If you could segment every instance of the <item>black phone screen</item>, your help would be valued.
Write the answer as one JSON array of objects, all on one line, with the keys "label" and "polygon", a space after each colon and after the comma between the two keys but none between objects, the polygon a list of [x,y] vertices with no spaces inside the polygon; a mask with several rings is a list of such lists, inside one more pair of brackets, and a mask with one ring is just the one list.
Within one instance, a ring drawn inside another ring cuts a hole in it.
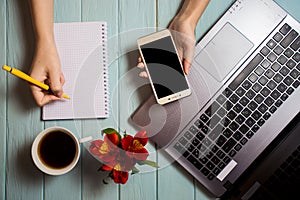
[{"label": "black phone screen", "polygon": [[185,90],[189,88],[182,68],[179,60],[174,46],[172,40],[170,36],[165,37],[146,44],[141,45],[141,50],[146,64],[158,98],[162,98],[176,93]]}]

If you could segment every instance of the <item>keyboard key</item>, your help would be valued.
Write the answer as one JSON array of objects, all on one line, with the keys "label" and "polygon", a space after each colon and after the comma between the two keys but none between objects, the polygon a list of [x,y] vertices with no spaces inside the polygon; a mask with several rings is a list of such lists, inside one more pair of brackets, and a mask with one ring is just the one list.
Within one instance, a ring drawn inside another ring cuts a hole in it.
[{"label": "keyboard key", "polygon": [[242,97],[244,95],[245,91],[242,87],[240,87],[236,90],[236,94],[240,97]]},{"label": "keyboard key", "polygon": [[290,71],[288,68],[284,67],[280,70],[280,73],[284,76],[286,76]]},{"label": "keyboard key", "polygon": [[288,48],[287,48],[284,53],[284,55],[288,58],[290,58],[294,53],[294,51],[292,49]]},{"label": "keyboard key", "polygon": [[234,132],[233,138],[238,141],[244,136],[238,131],[235,133]]},{"label": "keyboard key", "polygon": [[216,142],[216,144],[220,147],[228,140],[222,135],[220,135]]},{"label": "keyboard key", "polygon": [[267,56],[270,52],[270,51],[265,45],[260,51],[260,53],[264,55],[265,56]]},{"label": "keyboard key", "polygon": [[245,106],[249,103],[249,99],[245,97],[242,97],[239,102],[241,105]]},{"label": "keyboard key", "polygon": [[203,127],[204,123],[198,119],[198,120],[195,121],[194,125],[199,129]]},{"label": "keyboard key", "polygon": [[182,153],[183,149],[184,150],[183,146],[179,143],[176,143],[174,146],[175,149],[180,153]]},{"label": "keyboard key", "polygon": [[278,45],[278,46],[275,47],[274,52],[278,55],[279,55],[283,52],[283,48]]},{"label": "keyboard key", "polygon": [[248,108],[246,108],[242,111],[242,115],[247,118],[248,117],[250,116],[251,112]]},{"label": "keyboard key", "polygon": [[272,90],[278,85],[272,80],[270,80],[267,85],[267,87],[271,90]]},{"label": "keyboard key", "polygon": [[230,96],[229,100],[234,104],[239,100],[239,97],[235,94],[234,94]]},{"label": "keyboard key", "polygon": [[255,83],[252,88],[254,92],[255,91],[257,94],[262,88],[262,86],[260,84],[256,83]]},{"label": "keyboard key", "polygon": [[220,160],[218,157],[214,156],[211,160],[215,165],[219,165],[217,164],[221,161]]},{"label": "keyboard key", "polygon": [[280,74],[276,74],[273,79],[278,83],[281,82],[281,81],[283,78]]},{"label": "keyboard key", "polygon": [[208,136],[212,141],[216,140],[217,137],[222,133],[223,129],[223,128],[219,123],[216,128],[211,131]]},{"label": "keyboard key", "polygon": [[281,67],[276,61],[271,67],[276,73]]},{"label": "keyboard key", "polygon": [[199,170],[204,166],[196,159],[195,159],[192,155],[188,157],[187,160]]},{"label": "keyboard key", "polygon": [[291,48],[295,51],[297,51],[299,49],[300,45],[300,38],[298,35],[298,38],[291,44]]},{"label": "keyboard key", "polygon": [[236,144],[237,143],[234,139],[230,138],[224,145],[222,148],[224,151],[224,152],[228,153]]},{"label": "keyboard key", "polygon": [[179,143],[183,146],[184,146],[189,142],[183,137],[179,139]]},{"label": "keyboard key", "polygon": [[274,101],[271,97],[267,97],[265,101],[264,102],[266,105],[270,107],[274,102]]},{"label": "keyboard key", "polygon": [[287,48],[298,35],[298,34],[295,30],[291,30],[289,33],[280,43],[282,47]]},{"label": "keyboard key", "polygon": [[237,113],[241,112],[242,108],[243,110],[243,106],[241,106],[238,102],[233,108],[233,110]]},{"label": "keyboard key", "polygon": [[270,39],[268,43],[266,45],[271,49],[272,49],[276,46],[276,42],[272,39]]},{"label": "keyboard key", "polygon": [[240,116],[237,116],[235,120],[238,124],[242,124],[245,120],[245,119],[242,115],[238,115]]},{"label": "keyboard key", "polygon": [[253,101],[252,101],[248,104],[248,108],[253,111],[258,107],[257,103],[256,103]]},{"label": "keyboard key", "polygon": [[243,88],[247,90],[251,87],[251,83],[247,80],[245,80],[242,85]]},{"label": "keyboard key", "polygon": [[207,176],[208,180],[213,180],[215,177],[215,175],[214,175],[211,173]]},{"label": "keyboard key", "polygon": [[263,56],[259,54],[257,54],[247,65],[242,71],[232,82],[229,86],[229,87],[231,90],[235,90],[248,75],[255,69],[257,65],[259,65],[262,60],[263,60]]},{"label": "keyboard key", "polygon": [[192,143],[195,147],[199,145],[200,143],[200,141],[195,138],[192,140]]},{"label": "keyboard key", "polygon": [[231,150],[229,154],[230,157],[234,157],[236,155],[236,151],[235,150]]},{"label": "keyboard key", "polygon": [[250,118],[247,119],[245,123],[250,127],[251,127],[255,124],[255,120],[254,119],[250,117]]},{"label": "keyboard key", "polygon": [[202,122],[207,122],[209,118],[204,114],[203,113],[200,117],[200,120],[204,121]]},{"label": "keyboard key", "polygon": [[223,91],[223,95],[228,98],[232,93],[232,91],[228,88],[227,88]]},{"label": "keyboard key", "polygon": [[227,137],[228,139],[233,133],[231,130],[227,128],[227,129],[224,130],[223,135]]},{"label": "keyboard key", "polygon": [[199,132],[196,134],[196,138],[201,141],[205,138],[205,134],[204,136],[201,132]]},{"label": "keyboard key", "polygon": [[269,80],[265,77],[263,76],[259,79],[259,83],[262,85],[265,85],[268,81]]},{"label": "keyboard key", "polygon": [[256,103],[260,104],[264,99],[262,95],[260,94],[256,95],[256,97],[254,99]]},{"label": "keyboard key", "polygon": [[291,95],[295,90],[291,87],[289,88],[288,88],[286,92],[287,92],[287,94]]},{"label": "keyboard key", "polygon": [[267,58],[270,62],[274,62],[277,58],[276,53],[275,55],[272,51],[267,57]]},{"label": "keyboard key", "polygon": [[264,60],[261,64],[261,66],[265,69],[267,69],[271,64],[268,60]]},{"label": "keyboard key", "polygon": [[206,176],[211,172],[206,168],[204,167],[201,171],[204,176]]},{"label": "keyboard key", "polygon": [[221,106],[226,100],[225,96],[222,94],[220,94],[216,100]]},{"label": "keyboard key", "polygon": [[283,34],[284,35],[286,35],[291,29],[291,27],[287,24],[286,23],[280,28],[279,32]]},{"label": "keyboard key", "polygon": [[293,69],[290,74],[290,76],[294,78],[294,79],[298,78],[298,77],[300,73],[298,70],[294,69]]},{"label": "keyboard key", "polygon": [[211,162],[210,161],[206,163],[206,167],[210,170],[213,170],[215,167],[215,165]]},{"label": "keyboard key", "polygon": [[248,140],[245,138],[241,138],[243,139],[239,142],[243,145],[245,145],[246,144]]},{"label": "keyboard key", "polygon": [[249,131],[246,135],[247,138],[249,139],[255,134],[251,131]]},{"label": "keyboard key", "polygon": [[289,76],[288,76],[282,81],[288,86],[289,86],[295,81]]},{"label": "keyboard key", "polygon": [[279,56],[280,57],[276,60],[282,65],[284,65],[287,61],[288,59],[283,55]]},{"label": "keyboard key", "polygon": [[229,113],[228,112],[226,116],[230,119],[233,120],[237,115],[234,111],[231,110]]},{"label": "keyboard key", "polygon": [[239,131],[243,134],[247,133],[249,129],[244,123],[239,129]]},{"label": "keyboard key", "polygon": [[283,37],[278,31],[273,37],[273,38],[276,42],[280,42],[280,39],[281,41]]},{"label": "keyboard key", "polygon": [[198,131],[198,129],[194,126],[192,125],[189,129],[189,130],[194,136]]},{"label": "keyboard key", "polygon": [[268,69],[265,73],[266,77],[268,77],[270,80],[274,75],[275,73],[270,69]]},{"label": "keyboard key", "polygon": [[266,121],[267,120],[270,118],[271,114],[267,112],[267,114],[266,112],[263,117]]},{"label": "keyboard key", "polygon": [[280,83],[277,88],[281,93],[285,92],[287,88],[287,86],[285,84],[281,83]]},{"label": "keyboard key", "polygon": [[233,105],[230,101],[226,101],[223,106],[224,106],[224,107],[228,112],[233,106]]},{"label": "keyboard key", "polygon": [[235,122],[233,121],[229,126],[229,127],[232,131],[236,131],[238,129],[239,125]]},{"label": "keyboard key", "polygon": [[274,90],[271,94],[272,98],[276,100],[281,96],[281,92],[280,94],[277,90]]},{"label": "keyboard key", "polygon": [[289,60],[286,64],[286,65],[289,69],[293,69],[296,65],[296,64],[293,60]]},{"label": "keyboard key", "polygon": [[260,112],[256,111],[251,115],[255,120],[258,120],[262,115]]},{"label": "keyboard key", "polygon": [[221,119],[218,115],[214,115],[207,123],[207,126],[211,129],[212,129],[219,123]]},{"label": "keyboard key", "polygon": [[224,153],[220,150],[219,150],[216,155],[221,159],[225,157],[225,153]]},{"label": "keyboard key", "polygon": [[299,62],[300,60],[300,54],[297,52],[296,52],[293,57],[292,57],[295,62]]},{"label": "keyboard key", "polygon": [[270,93],[271,91],[266,87],[262,89],[260,93],[265,97],[267,97]]},{"label": "keyboard key", "polygon": [[258,109],[262,114],[266,112],[268,109],[268,108],[265,104],[261,104],[258,108]]},{"label": "keyboard key", "polygon": [[250,100],[255,97],[256,93],[252,90],[250,89],[246,94],[246,95]]},{"label": "keyboard key", "polygon": [[187,131],[184,135],[186,139],[190,140],[193,136],[190,132]]}]

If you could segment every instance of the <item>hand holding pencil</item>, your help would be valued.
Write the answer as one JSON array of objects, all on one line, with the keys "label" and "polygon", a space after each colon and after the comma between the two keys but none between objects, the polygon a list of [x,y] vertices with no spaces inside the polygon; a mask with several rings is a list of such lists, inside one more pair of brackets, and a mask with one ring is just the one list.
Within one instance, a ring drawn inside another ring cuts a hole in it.
[{"label": "hand holding pencil", "polygon": [[[38,87],[40,91],[41,90],[48,91],[49,94],[44,94],[44,98],[42,98],[42,104],[38,104],[41,106],[53,100],[55,100],[62,99],[54,95],[49,86],[35,79],[21,71],[17,69],[9,67],[10,66],[4,65],[2,68],[2,69],[7,71],[16,76]],[[62,97],[66,99],[70,99],[71,98],[67,95],[63,93],[62,93],[61,97]],[[45,97],[49,97],[49,101],[46,99],[48,101],[44,101],[45,99]]]}]

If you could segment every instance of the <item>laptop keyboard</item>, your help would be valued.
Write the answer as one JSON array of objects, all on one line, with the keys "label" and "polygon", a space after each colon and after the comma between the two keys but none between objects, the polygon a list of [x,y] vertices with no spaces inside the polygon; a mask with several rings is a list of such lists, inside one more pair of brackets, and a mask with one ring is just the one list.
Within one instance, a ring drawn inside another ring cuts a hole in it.
[{"label": "laptop keyboard", "polygon": [[273,114],[300,85],[300,38],[299,34],[287,24],[284,24],[279,31],[275,33],[265,46],[261,47],[260,51],[242,71],[203,113],[198,114],[182,136],[175,143],[174,148],[181,154],[196,168],[211,181],[221,172],[232,159]]}]

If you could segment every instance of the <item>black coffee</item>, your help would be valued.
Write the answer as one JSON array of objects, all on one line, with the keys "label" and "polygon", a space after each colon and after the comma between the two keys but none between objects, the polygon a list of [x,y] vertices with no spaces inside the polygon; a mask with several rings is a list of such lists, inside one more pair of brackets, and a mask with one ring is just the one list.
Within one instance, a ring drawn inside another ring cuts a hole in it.
[{"label": "black coffee", "polygon": [[38,148],[38,152],[41,159],[43,163],[49,167],[57,169],[59,169],[63,168],[67,166],[72,162],[75,157],[76,151],[76,144],[72,137],[68,135],[65,133],[59,131],[56,131],[48,133],[41,140]]}]

